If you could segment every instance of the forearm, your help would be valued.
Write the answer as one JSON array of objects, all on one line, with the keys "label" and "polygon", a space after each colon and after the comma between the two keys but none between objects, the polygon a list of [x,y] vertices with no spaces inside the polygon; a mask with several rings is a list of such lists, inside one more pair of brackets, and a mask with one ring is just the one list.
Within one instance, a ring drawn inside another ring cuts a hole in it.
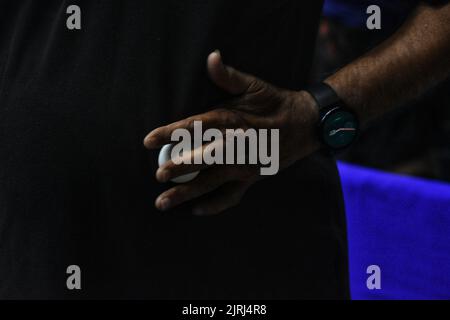
[{"label": "forearm", "polygon": [[326,82],[333,87],[346,104],[358,114],[360,120],[364,123],[383,114],[388,111],[425,92],[428,88],[445,79],[450,74],[450,4],[437,8],[421,5],[402,27],[392,37],[370,52],[342,69],[327,79]]}]

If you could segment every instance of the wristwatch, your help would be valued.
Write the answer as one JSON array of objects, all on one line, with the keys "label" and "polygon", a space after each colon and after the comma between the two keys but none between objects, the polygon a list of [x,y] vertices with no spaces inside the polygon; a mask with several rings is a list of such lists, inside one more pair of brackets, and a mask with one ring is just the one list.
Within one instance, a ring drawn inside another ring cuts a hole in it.
[{"label": "wristwatch", "polygon": [[319,109],[319,113],[318,134],[321,142],[325,149],[333,153],[337,153],[346,149],[355,141],[359,131],[359,123],[357,117],[352,111],[348,109],[344,102],[340,99],[332,87],[325,83],[318,83],[305,90],[313,97],[317,104]]}]

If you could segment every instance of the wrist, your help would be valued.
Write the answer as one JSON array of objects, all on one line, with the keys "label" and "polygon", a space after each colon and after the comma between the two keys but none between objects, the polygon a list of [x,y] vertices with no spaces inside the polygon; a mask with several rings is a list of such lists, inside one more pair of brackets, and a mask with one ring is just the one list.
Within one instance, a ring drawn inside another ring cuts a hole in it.
[{"label": "wrist", "polygon": [[306,91],[302,91],[294,92],[294,114],[293,118],[295,125],[294,131],[296,134],[296,141],[298,141],[299,145],[304,147],[301,153],[305,152],[309,154],[319,150],[321,143],[317,133],[317,125],[320,120],[320,115],[318,105],[312,96]]},{"label": "wrist", "polygon": [[316,101],[309,92],[303,90],[298,92],[297,92],[299,103],[301,106],[303,117],[307,116],[306,117],[311,123],[316,124],[320,121],[320,114],[318,105]]}]

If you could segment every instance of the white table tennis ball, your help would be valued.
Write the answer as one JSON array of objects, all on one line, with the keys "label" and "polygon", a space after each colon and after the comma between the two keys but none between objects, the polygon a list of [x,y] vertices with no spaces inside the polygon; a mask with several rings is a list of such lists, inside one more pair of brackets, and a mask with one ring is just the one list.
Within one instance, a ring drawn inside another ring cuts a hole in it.
[{"label": "white table tennis ball", "polygon": [[[170,160],[171,160],[171,153],[173,146],[172,144],[168,144],[164,146],[163,146],[159,154],[158,161],[159,167],[160,167],[165,163]],[[171,180],[172,182],[181,184],[182,183],[186,183],[191,181],[197,177],[200,171],[196,171],[198,172],[195,172],[180,176],[175,178]]]}]

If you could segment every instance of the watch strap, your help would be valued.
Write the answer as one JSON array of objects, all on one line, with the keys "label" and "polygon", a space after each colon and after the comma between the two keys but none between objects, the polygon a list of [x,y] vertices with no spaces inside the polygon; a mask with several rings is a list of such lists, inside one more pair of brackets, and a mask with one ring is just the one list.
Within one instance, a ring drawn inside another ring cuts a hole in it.
[{"label": "watch strap", "polygon": [[332,105],[340,101],[340,99],[334,90],[331,86],[323,82],[312,85],[306,91],[313,97],[316,102],[318,106],[320,111],[328,108]]}]

